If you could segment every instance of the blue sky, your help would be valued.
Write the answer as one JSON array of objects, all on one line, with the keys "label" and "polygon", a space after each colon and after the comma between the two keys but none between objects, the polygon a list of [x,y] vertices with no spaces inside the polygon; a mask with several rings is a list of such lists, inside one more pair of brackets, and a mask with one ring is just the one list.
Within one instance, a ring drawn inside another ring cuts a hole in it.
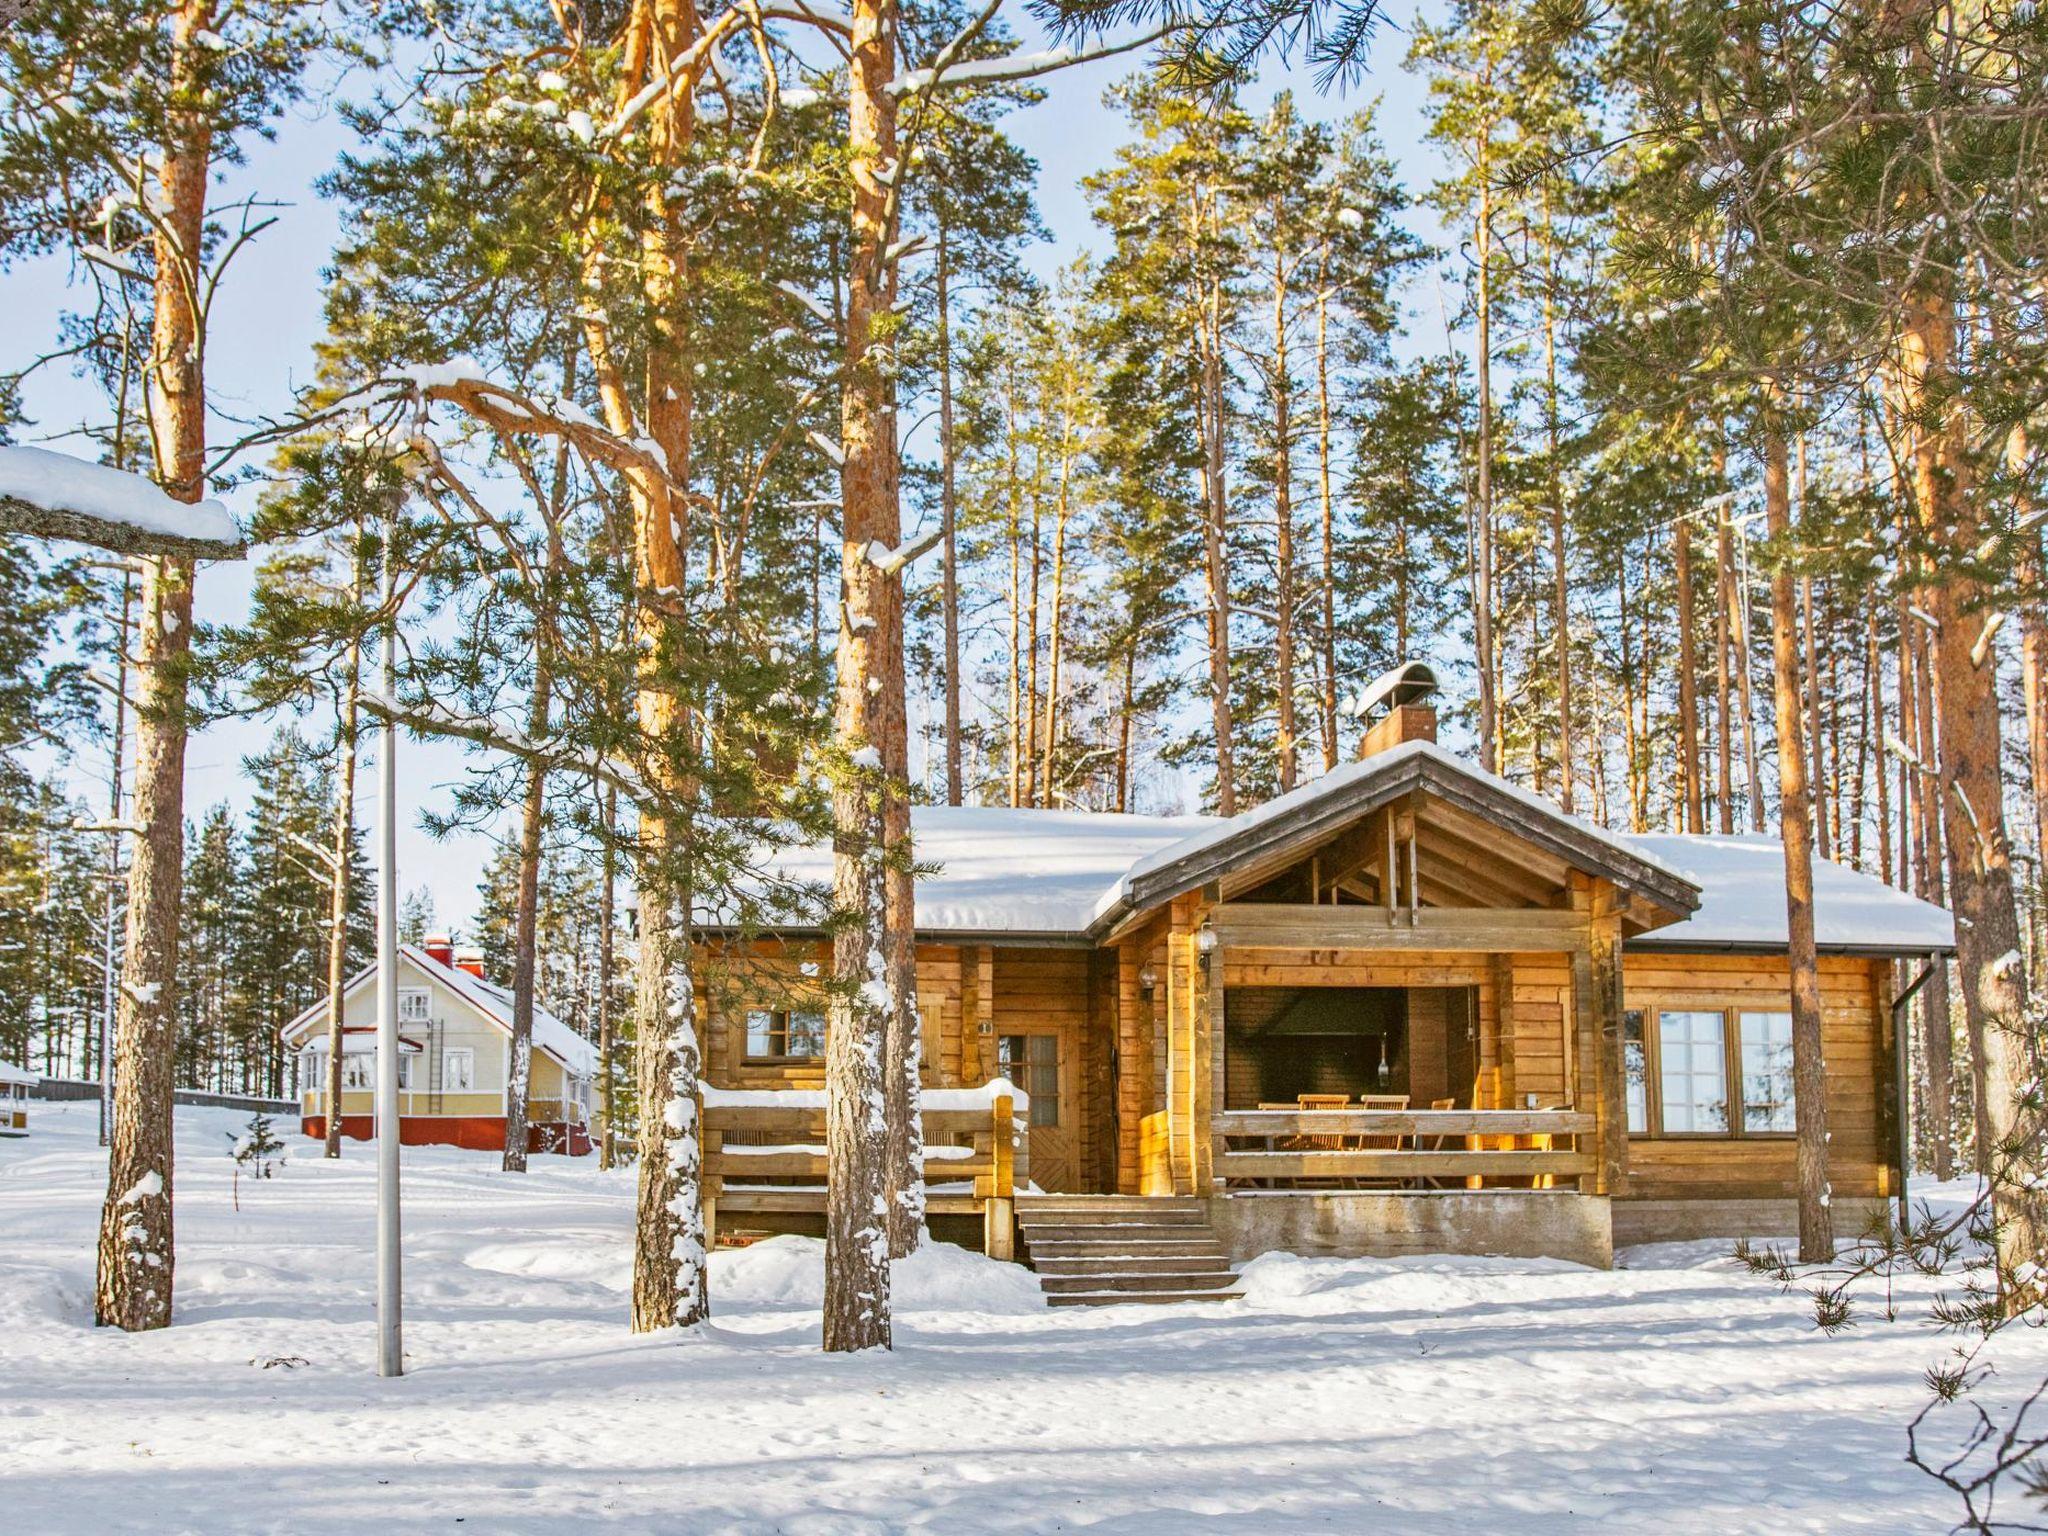
[{"label": "blue sky", "polygon": [[[275,143],[255,145],[229,185],[281,201],[276,224],[237,257],[217,306],[207,362],[216,444],[237,436],[234,419],[281,411],[312,371],[312,349],[320,334],[321,270],[333,245],[336,213],[314,191],[314,181],[352,141],[327,101],[303,103],[280,122]],[[1096,242],[1081,181],[1108,164],[1126,135],[1121,118],[1102,104],[1103,91],[1132,67],[1127,57],[1069,69],[1048,79],[1046,100],[1009,118],[1007,129],[1039,162],[1038,204],[1052,239],[1027,253],[1032,268],[1047,276]],[[400,840],[400,888],[430,888],[443,925],[461,926],[474,915],[477,875],[489,852],[487,832],[436,842],[418,825],[421,806],[446,806],[446,786],[463,776],[463,755],[454,747],[400,742],[399,773],[404,816]],[[1406,19],[1381,27],[1367,75],[1343,93],[1320,97],[1308,72],[1269,67],[1247,99],[1258,107],[1280,89],[1293,88],[1305,116],[1336,117],[1380,97],[1380,136],[1411,190],[1428,186],[1442,166],[1422,137],[1424,84],[1400,68],[1408,38]],[[241,759],[265,743],[275,723],[235,721],[209,727],[193,741],[188,759],[187,806],[193,816],[223,799],[239,812],[246,807],[249,787],[240,779]],[[53,367],[37,375],[23,394],[32,424],[16,440],[89,453],[74,429],[105,412],[92,384]],[[64,262],[45,262],[11,271],[5,278],[6,308],[16,349],[38,344],[38,319],[53,336],[55,315],[78,301],[65,290],[75,277]],[[246,606],[252,565],[206,566],[197,595],[202,620],[229,622]],[[1444,335],[1434,294],[1426,282],[1411,294],[1409,350],[1441,351]],[[82,794],[104,801],[105,765],[82,757],[66,766]],[[366,824],[375,816],[375,775],[365,773],[357,811]],[[1426,212],[1412,221],[1427,238],[1435,233]],[[1025,46],[1037,46],[1032,26],[1019,20]],[[342,96],[365,89],[359,80],[342,83]],[[4,366],[20,366],[21,353],[11,347]]]}]

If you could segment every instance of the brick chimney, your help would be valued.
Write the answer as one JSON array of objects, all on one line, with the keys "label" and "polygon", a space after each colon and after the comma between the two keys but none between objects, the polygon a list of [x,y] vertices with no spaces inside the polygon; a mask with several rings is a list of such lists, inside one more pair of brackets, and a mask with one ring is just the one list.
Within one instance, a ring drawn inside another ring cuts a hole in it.
[{"label": "brick chimney", "polygon": [[423,941],[422,948],[431,960],[444,966],[453,966],[455,962],[452,939],[447,934],[428,934]]},{"label": "brick chimney", "polygon": [[476,948],[466,947],[455,952],[453,964],[456,969],[466,972],[479,979],[483,979],[485,975],[483,952]]},{"label": "brick chimney", "polygon": [[1352,703],[1351,714],[1366,721],[1368,726],[1358,746],[1357,757],[1364,760],[1408,741],[1436,741],[1437,714],[1432,700],[1438,685],[1433,669],[1423,662],[1409,662],[1387,672],[1366,687]]},{"label": "brick chimney", "polygon": [[1435,742],[1437,734],[1437,715],[1434,707],[1428,704],[1395,705],[1367,730],[1360,742],[1357,754],[1359,758],[1371,757],[1402,743],[1417,740]]}]

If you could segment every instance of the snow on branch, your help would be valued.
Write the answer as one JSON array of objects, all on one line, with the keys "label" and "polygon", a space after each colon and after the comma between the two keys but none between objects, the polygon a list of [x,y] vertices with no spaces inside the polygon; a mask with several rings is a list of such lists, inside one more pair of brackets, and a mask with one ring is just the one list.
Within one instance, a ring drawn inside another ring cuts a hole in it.
[{"label": "snow on branch", "polygon": [[1084,50],[1061,47],[957,64],[946,56],[950,48],[930,67],[906,72],[889,81],[887,90],[897,97],[943,88],[1031,79],[1070,67],[1131,52],[1159,40],[1173,28],[1157,28],[1127,41]]},{"label": "snow on branch", "polygon": [[518,728],[489,718],[466,716],[432,700],[406,706],[378,692],[365,691],[360,696],[361,707],[377,717],[409,728],[420,735],[458,738],[533,762],[572,769],[616,788],[637,806],[645,808],[654,801],[645,782],[625,766],[565,749],[558,743],[537,741]]},{"label": "snow on branch", "polygon": [[807,434],[808,440],[837,465],[843,466],[845,462],[845,453],[843,447],[816,429],[811,429]]},{"label": "snow on branch", "polygon": [[215,559],[240,559],[246,552],[246,540],[219,501],[181,502],[141,476],[58,453],[32,447],[0,447],[0,531],[83,543],[121,553]]},{"label": "snow on branch", "polygon": [[504,433],[556,437],[571,443],[592,461],[620,473],[637,474],[670,483],[668,459],[658,442],[645,436],[627,437],[613,431],[567,398],[543,401],[485,376],[480,366],[462,359],[448,363],[397,370],[378,383],[398,386],[424,400],[454,404],[471,416]]},{"label": "snow on branch", "polygon": [[600,132],[599,137],[610,140],[620,137],[646,112],[663,101],[681,84],[693,84],[696,67],[711,50],[719,45],[742,18],[741,10],[734,9],[726,12],[687,48],[668,61],[667,67],[624,104]]},{"label": "snow on branch", "polygon": [[893,549],[876,541],[871,541],[864,550],[865,559],[884,575],[894,575],[937,545],[945,532],[942,524],[924,534]]},{"label": "snow on branch", "polygon": [[1998,611],[1988,616],[1977,639],[1972,646],[1970,657],[1974,667],[1982,668],[1991,652],[1992,643],[2007,617],[2006,612]]},{"label": "snow on branch", "polygon": [[788,279],[777,279],[772,286],[786,295],[794,299],[821,322],[836,329],[838,322],[832,313],[817,299]]}]

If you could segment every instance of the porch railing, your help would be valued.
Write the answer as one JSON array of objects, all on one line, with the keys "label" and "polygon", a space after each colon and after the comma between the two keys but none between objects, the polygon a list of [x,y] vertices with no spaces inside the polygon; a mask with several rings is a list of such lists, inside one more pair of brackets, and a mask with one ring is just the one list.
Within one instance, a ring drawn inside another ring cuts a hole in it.
[{"label": "porch railing", "polygon": [[[822,1211],[828,1167],[824,1092],[815,1089],[727,1090],[707,1086],[704,1092],[703,1185],[709,1237],[720,1213]],[[996,1079],[978,1089],[925,1089],[922,1114],[928,1208],[937,1213],[982,1215],[990,1256],[1013,1257],[1013,1199],[1019,1188],[1029,1189],[1029,1098],[1004,1079]]]},{"label": "porch railing", "polygon": [[1217,1175],[1230,1187],[1484,1188],[1489,1186],[1551,1189],[1594,1172],[1595,1158],[1578,1143],[1597,1129],[1594,1115],[1568,1110],[1398,1110],[1358,1109],[1220,1110],[1211,1125],[1219,1141]]}]

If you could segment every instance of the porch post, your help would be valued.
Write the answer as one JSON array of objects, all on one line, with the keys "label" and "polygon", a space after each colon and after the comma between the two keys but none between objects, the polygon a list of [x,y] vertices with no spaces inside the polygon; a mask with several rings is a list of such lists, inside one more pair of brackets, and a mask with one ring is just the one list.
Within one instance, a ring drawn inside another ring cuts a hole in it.
[{"label": "porch post", "polygon": [[1118,1193],[1129,1195],[1141,1193],[1140,1134],[1146,1106],[1145,1090],[1152,1045],[1150,1027],[1151,1000],[1145,996],[1140,976],[1145,964],[1145,951],[1139,942],[1127,941],[1117,948],[1117,981],[1115,1038],[1118,1068],[1115,1081],[1117,1141],[1115,1161],[1115,1187]]},{"label": "porch post", "polygon": [[1619,895],[1612,883],[1603,879],[1583,880],[1575,875],[1572,901],[1586,912],[1589,921],[1587,945],[1572,954],[1574,1009],[1583,1048],[1580,1055],[1581,1107],[1596,1114],[1599,1158],[1591,1178],[1593,1193],[1616,1195],[1626,1194],[1628,1145],[1623,1025]]},{"label": "porch post", "polygon": [[1200,904],[1190,897],[1174,903],[1168,941],[1167,1010],[1169,1155],[1174,1194],[1207,1194],[1212,1182],[1211,1109],[1216,1058],[1211,1039],[1213,1026],[1208,956],[1201,952],[1199,926]]}]

